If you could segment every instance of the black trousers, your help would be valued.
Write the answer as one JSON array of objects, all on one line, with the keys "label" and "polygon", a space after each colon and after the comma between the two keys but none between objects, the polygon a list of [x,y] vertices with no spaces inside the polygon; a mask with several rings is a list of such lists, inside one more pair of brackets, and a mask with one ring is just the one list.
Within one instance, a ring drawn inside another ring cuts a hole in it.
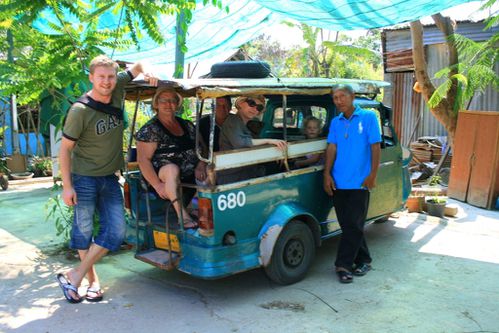
[{"label": "black trousers", "polygon": [[370,192],[366,190],[334,190],[333,200],[336,213],[342,232],[336,259],[335,266],[345,268],[350,270],[354,264],[371,263],[372,261],[364,236],[364,227],[367,216]]}]

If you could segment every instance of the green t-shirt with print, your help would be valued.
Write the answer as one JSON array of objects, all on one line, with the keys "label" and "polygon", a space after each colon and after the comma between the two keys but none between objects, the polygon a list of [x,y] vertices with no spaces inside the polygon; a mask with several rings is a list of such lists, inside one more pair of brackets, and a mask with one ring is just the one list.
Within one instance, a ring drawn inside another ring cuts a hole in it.
[{"label": "green t-shirt with print", "polygon": [[[71,172],[77,174],[87,176],[106,176],[114,173],[123,167],[123,156],[122,147],[124,126],[123,121],[115,116],[95,110],[78,102],[73,104],[68,113],[63,132],[64,137],[76,142],[75,146],[72,152],[71,165]],[[112,95],[111,105],[123,109],[124,86],[132,79],[127,72],[119,72],[117,79],[117,83]]]}]

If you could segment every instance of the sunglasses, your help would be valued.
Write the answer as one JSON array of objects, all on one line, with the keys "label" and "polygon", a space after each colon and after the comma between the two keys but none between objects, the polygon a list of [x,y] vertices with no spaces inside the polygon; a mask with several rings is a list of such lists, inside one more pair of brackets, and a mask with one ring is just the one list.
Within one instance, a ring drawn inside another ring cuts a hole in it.
[{"label": "sunglasses", "polygon": [[158,105],[159,103],[166,104],[164,103],[178,104],[178,100],[177,99],[163,98],[158,98],[157,101]]},{"label": "sunglasses", "polygon": [[246,99],[246,103],[251,107],[257,107],[255,108],[259,111],[257,112],[262,112],[264,110],[264,106],[263,104],[259,104],[254,101],[256,100],[250,99]]}]

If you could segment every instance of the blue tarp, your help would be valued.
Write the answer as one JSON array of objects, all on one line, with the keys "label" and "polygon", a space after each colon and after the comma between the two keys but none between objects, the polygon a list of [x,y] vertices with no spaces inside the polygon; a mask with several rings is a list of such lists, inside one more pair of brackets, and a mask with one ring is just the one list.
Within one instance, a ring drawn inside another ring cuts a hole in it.
[{"label": "blue tarp", "polygon": [[[186,62],[192,62],[206,60],[228,51],[235,50],[240,46],[260,35],[262,30],[283,20],[290,19],[331,30],[350,30],[376,28],[411,21],[437,13],[443,10],[473,0],[313,0],[224,0],[223,4],[230,7],[229,13],[210,5],[204,7],[201,0],[198,0],[198,7],[193,13],[193,18],[188,30]],[[103,50],[115,59],[133,62],[139,60],[144,60],[154,64],[169,64],[174,62],[175,48],[175,17],[165,16],[160,19],[161,31],[167,42],[163,45],[158,45],[143,33],[144,37],[140,41],[139,49],[135,47],[125,51],[107,49]],[[54,33],[49,26],[49,22],[58,25],[54,15],[50,11],[46,11],[43,17],[35,22],[35,27],[45,33]],[[119,20],[119,11],[105,13],[100,19],[99,28],[116,28]],[[75,17],[68,13],[64,18],[73,24],[78,24]]]},{"label": "blue tarp", "polygon": [[296,20],[311,26],[319,27],[335,31],[379,28],[417,20],[423,17],[433,15],[453,6],[472,1],[469,0],[350,0],[253,0],[268,9],[285,17]]},{"label": "blue tarp", "polygon": [[[211,5],[203,6],[202,1],[198,0],[197,8],[193,13],[193,19],[188,29],[187,44],[188,51],[185,56],[185,62],[194,62],[209,59],[221,53],[236,50],[243,44],[255,38],[261,34],[261,30],[279,22],[280,18],[269,10],[250,0],[224,0],[223,4],[230,7],[229,13]],[[143,30],[139,46],[123,51],[108,49],[102,49],[109,55],[114,53],[113,59],[134,62],[138,60],[144,60],[153,64],[168,64],[174,62],[175,54],[175,38],[176,17],[163,15],[159,20],[161,33],[166,41],[166,45],[157,45]],[[48,35],[56,32],[50,28],[49,22],[59,27],[59,24],[54,14],[49,10],[45,10],[41,18],[35,21],[34,27]],[[109,12],[100,17],[98,28],[102,29],[106,28],[113,29],[117,27],[119,22],[119,10],[115,16]],[[77,18],[68,13],[64,18],[72,24],[78,24]]]}]

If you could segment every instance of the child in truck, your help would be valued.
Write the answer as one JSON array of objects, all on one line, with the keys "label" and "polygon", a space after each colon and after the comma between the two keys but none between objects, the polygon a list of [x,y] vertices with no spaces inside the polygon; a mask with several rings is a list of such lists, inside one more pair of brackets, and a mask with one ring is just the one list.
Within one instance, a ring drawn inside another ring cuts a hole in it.
[{"label": "child in truck", "polygon": [[[322,121],[314,116],[310,116],[305,118],[303,124],[303,131],[307,139],[315,139],[319,137],[322,127]],[[303,158],[298,159],[294,161],[293,168],[297,169],[314,165],[319,165],[324,163],[324,157],[322,153],[318,153],[314,154],[308,154]]]}]

